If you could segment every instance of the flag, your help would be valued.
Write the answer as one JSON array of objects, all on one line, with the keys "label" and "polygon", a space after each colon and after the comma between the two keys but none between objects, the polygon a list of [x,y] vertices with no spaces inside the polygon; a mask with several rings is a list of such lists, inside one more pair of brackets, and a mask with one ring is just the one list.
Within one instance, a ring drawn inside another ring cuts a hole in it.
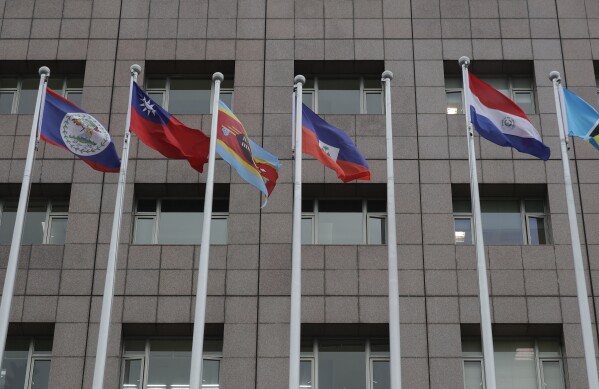
[{"label": "flag", "polygon": [[46,142],[68,150],[96,170],[106,172],[120,172],[120,161],[110,135],[103,125],[92,116],[51,89],[46,88],[40,137]]},{"label": "flag", "polygon": [[133,82],[131,106],[131,121],[130,128],[140,139],[144,143],[168,158],[175,159],[186,159],[195,170],[202,172],[204,164],[208,161],[209,147],[209,137],[199,130],[187,127],[180,122],[173,116],[154,101],[141,89],[137,83]]},{"label": "flag", "polygon": [[313,156],[326,166],[335,171],[337,175],[343,182],[347,182],[358,179],[366,180],[370,180],[371,175],[368,164],[348,135],[341,130],[331,125],[322,119],[305,105],[302,105],[302,134],[303,152]]},{"label": "flag", "polygon": [[[219,106],[217,132],[217,145],[216,150],[221,157],[235,169],[242,178],[262,192],[267,198],[275,187],[278,176],[278,170],[280,166],[277,157],[263,149],[254,142],[250,140],[243,125],[231,110],[221,101],[219,101]],[[262,206],[266,206],[266,200]]]},{"label": "flag", "polygon": [[469,94],[469,100],[472,124],[480,135],[490,141],[504,147],[512,147],[521,152],[533,155],[546,161],[550,155],[550,148],[542,143],[540,136],[522,109],[510,99],[500,92],[469,73],[469,91],[465,92]]},{"label": "flag", "polygon": [[562,88],[563,92],[563,101],[566,113],[566,120],[569,135],[579,137],[586,140],[599,150],[599,112],[577,95],[565,88]]}]

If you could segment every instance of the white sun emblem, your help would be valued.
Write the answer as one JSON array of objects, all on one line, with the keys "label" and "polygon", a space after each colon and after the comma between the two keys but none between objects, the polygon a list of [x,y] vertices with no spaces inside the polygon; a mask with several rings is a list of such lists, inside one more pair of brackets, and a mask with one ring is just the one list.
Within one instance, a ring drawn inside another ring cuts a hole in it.
[{"label": "white sun emblem", "polygon": [[142,100],[142,104],[139,105],[144,109],[141,111],[146,112],[147,112],[148,116],[151,114],[154,115],[156,114],[156,110],[154,109],[154,105],[152,104],[150,99],[143,98]]}]

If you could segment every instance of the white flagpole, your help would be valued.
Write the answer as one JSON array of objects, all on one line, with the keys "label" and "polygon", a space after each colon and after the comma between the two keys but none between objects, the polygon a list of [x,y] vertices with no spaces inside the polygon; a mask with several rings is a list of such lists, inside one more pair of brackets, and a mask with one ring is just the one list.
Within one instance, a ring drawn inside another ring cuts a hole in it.
[{"label": "white flagpole", "polygon": [[219,105],[220,85],[224,78],[223,73],[215,72],[212,78],[214,82],[214,93],[212,107],[212,116],[209,151],[207,179],[205,191],[203,223],[199,262],[193,338],[190,379],[190,389],[201,389],[202,381],[203,343],[204,337],[205,317],[207,294],[207,287],[209,267],[209,257],[212,210],[214,177],[214,173]]},{"label": "white flagpole", "polygon": [[135,64],[130,67],[131,74],[130,87],[125,132],[123,142],[123,149],[121,157],[121,166],[118,181],[110,244],[109,249],[105,283],[99,329],[92,389],[103,389],[103,385],[104,377],[112,307],[114,295],[114,286],[117,267],[117,262],[125,188],[126,182],[126,177],[129,154],[130,135],[131,105],[133,83],[137,81],[137,77],[141,72],[141,67]]},{"label": "white flagpole", "polygon": [[11,306],[18,266],[18,262],[21,245],[24,223],[28,204],[31,181],[31,174],[37,148],[40,113],[44,102],[42,98],[50,73],[50,69],[44,66],[39,69],[40,79],[29,143],[18,205],[8,261],[0,306],[0,363],[3,359],[10,316]]},{"label": "white flagpole", "polygon": [[483,348],[485,387],[487,389],[496,389],[496,380],[494,358],[494,351],[488,285],[485,252],[483,236],[482,221],[476,163],[474,136],[471,120],[469,96],[469,86],[468,67],[471,60],[467,57],[463,56],[458,60],[462,68],[464,96],[464,112],[466,117],[470,175],[471,197],[475,235],[474,233],[476,248],[481,324],[481,335]]},{"label": "white flagpole", "polygon": [[558,71],[551,71],[549,78],[553,84],[559,133],[567,207],[570,230],[572,250],[576,283],[578,304],[580,313],[581,325],[585,358],[589,389],[599,389],[599,383],[596,358],[586,283],[581,250],[580,241],[572,184],[568,153],[568,148],[566,143],[567,137],[565,127],[567,127],[566,114],[564,107],[563,94],[560,75]]},{"label": "white flagpole", "polygon": [[295,115],[295,148],[294,189],[292,243],[292,268],[290,318],[290,344],[289,367],[289,389],[299,389],[300,365],[301,323],[301,273],[302,269],[301,260],[301,216],[302,194],[302,99],[302,88],[306,81],[304,76],[298,74],[294,80],[296,92]]},{"label": "white flagpole", "polygon": [[387,219],[388,231],[387,235],[388,251],[388,282],[389,326],[390,362],[390,369],[391,389],[401,389],[401,363],[399,289],[397,255],[396,228],[394,177],[394,169],[392,123],[391,98],[391,91],[390,84],[394,74],[390,71],[385,71],[382,75],[385,91],[386,138],[387,156]]}]

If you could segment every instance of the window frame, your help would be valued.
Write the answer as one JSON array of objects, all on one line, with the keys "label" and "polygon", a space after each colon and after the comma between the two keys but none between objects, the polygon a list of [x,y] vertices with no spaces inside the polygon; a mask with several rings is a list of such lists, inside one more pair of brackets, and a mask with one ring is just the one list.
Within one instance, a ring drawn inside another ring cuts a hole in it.
[{"label": "window frame", "polygon": [[[68,224],[69,213],[68,211],[56,212],[52,211],[52,206],[54,202],[59,201],[66,201],[70,204],[70,200],[56,199],[46,199],[46,205],[45,218],[43,226],[42,242],[32,244],[41,244],[46,245],[51,244],[58,245],[62,245],[65,243],[49,243],[50,237],[50,233],[52,229],[52,219],[66,219]],[[17,201],[18,204],[18,199],[2,199],[0,202],[0,225],[1,225],[4,213],[4,209],[7,201]],[[28,208],[26,212],[23,227],[25,229],[27,213],[29,212],[29,202],[28,204]],[[13,232],[14,230],[14,224],[13,226]],[[43,201],[45,200],[41,199]]]},{"label": "window frame", "polygon": [[[4,92],[13,92],[13,99],[10,113],[4,113],[5,115],[12,114],[33,115],[31,114],[19,113],[19,107],[22,90],[22,85],[25,78],[29,79],[28,77],[24,77],[21,75],[2,75],[2,78],[13,78],[17,80],[17,84],[16,88],[0,88],[0,94]],[[60,91],[55,92],[60,92],[63,97],[68,98],[68,93],[76,92],[83,93],[83,87],[68,87],[68,80],[75,78],[81,78],[83,81],[83,75],[80,77],[76,77],[67,75],[62,77],[62,85]]]},{"label": "window frame", "polygon": [[[48,361],[52,362],[52,351],[35,351],[35,337],[29,337],[29,341],[27,359],[27,363],[25,373],[25,389],[31,389],[32,385],[33,373],[35,365],[35,361]],[[0,361],[0,365],[1,363],[4,361]],[[23,337],[20,338],[23,339]]]},{"label": "window frame", "polygon": [[[329,115],[353,115],[362,114],[381,115],[385,113],[384,92],[383,87],[378,88],[365,87],[365,80],[371,78],[362,76],[356,77],[339,77],[329,77],[332,79],[337,79],[341,80],[359,78],[360,88],[359,90],[360,94],[359,113],[326,113]],[[313,87],[304,87],[302,90],[302,94],[311,94],[313,105],[311,108],[315,113],[319,114],[319,79],[321,78],[330,79],[326,75],[312,76],[311,81],[313,81]],[[374,94],[375,92],[380,93],[381,104],[382,112],[372,113],[367,112],[367,103],[366,94]]]}]

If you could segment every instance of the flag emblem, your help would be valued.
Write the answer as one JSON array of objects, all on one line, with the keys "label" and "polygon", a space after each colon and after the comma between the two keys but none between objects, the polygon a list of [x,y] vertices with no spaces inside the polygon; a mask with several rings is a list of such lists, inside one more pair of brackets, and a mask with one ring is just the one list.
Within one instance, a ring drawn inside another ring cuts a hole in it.
[{"label": "flag emblem", "polygon": [[150,114],[155,115],[156,115],[156,111],[153,106],[156,104],[151,104],[152,101],[149,98],[147,99],[140,95],[142,98],[140,106],[141,108],[142,106],[142,112],[146,113],[149,117]]},{"label": "flag emblem", "polygon": [[338,157],[340,149],[327,144],[319,140],[319,145],[322,150],[330,157],[335,161],[339,158]]},{"label": "flag emblem", "polygon": [[75,154],[81,156],[89,156],[99,154],[110,145],[111,138],[106,129],[93,117],[86,113],[77,112],[73,113],[67,113],[64,117],[61,124],[61,130],[60,135],[66,147]]}]

